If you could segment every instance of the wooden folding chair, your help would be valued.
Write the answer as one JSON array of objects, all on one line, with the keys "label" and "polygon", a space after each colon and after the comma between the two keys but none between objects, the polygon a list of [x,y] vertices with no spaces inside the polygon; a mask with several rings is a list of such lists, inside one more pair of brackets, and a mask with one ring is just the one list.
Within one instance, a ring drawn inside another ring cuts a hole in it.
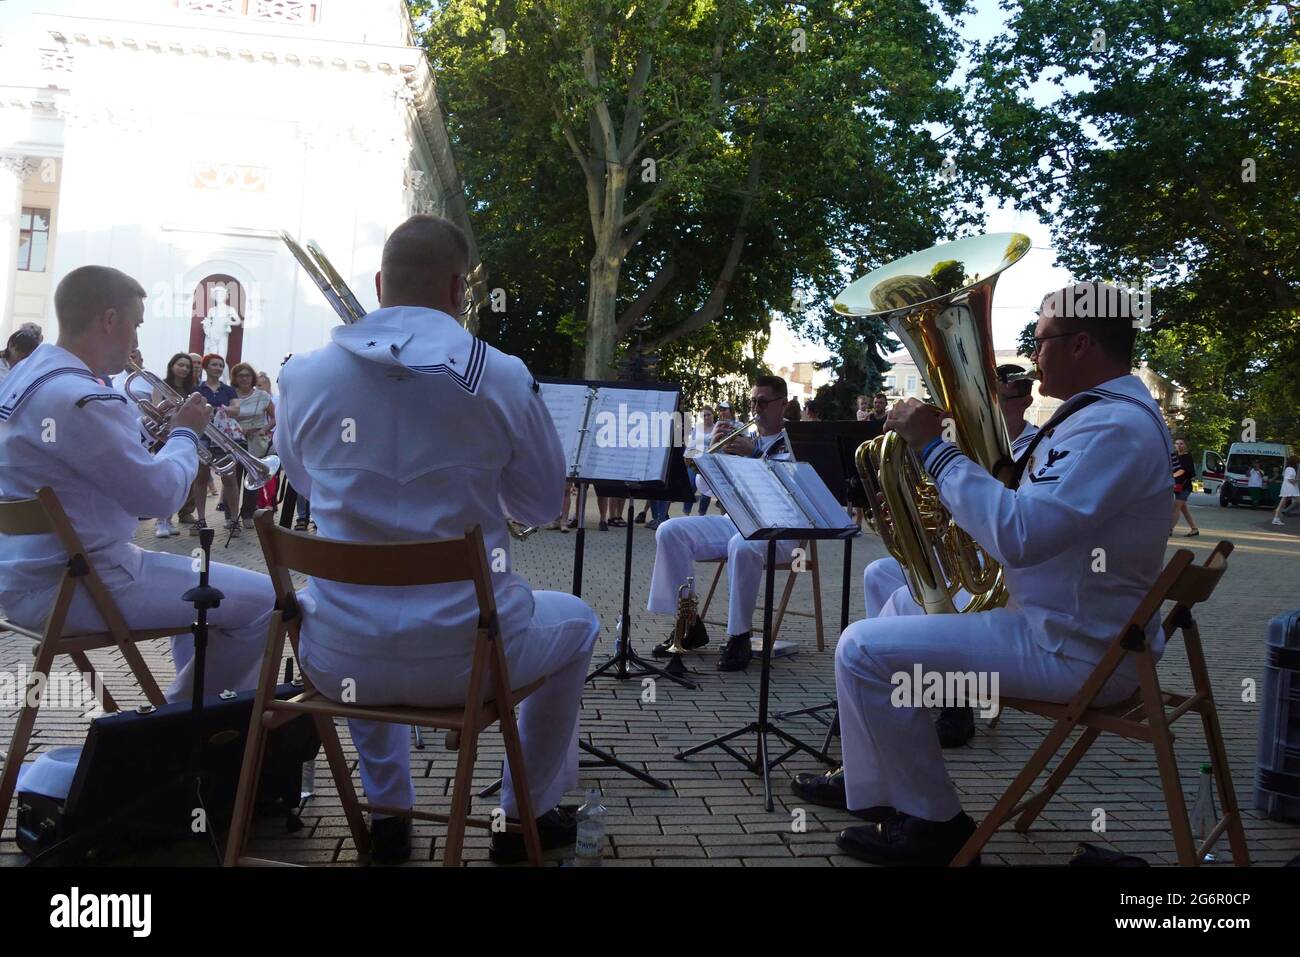
[{"label": "wooden folding chair", "polygon": [[[87,657],[87,651],[105,648],[118,648],[149,703],[159,707],[166,701],[135,644],[139,642],[176,635],[176,629],[131,630],[93,566],[53,489],[43,486],[34,498],[0,503],[0,536],[55,535],[69,556],[52,607],[41,630],[36,632],[0,616],[0,631],[10,631],[35,641],[34,660],[0,780],[0,831],[4,827],[20,769],[28,747],[54,657],[67,654],[102,696],[101,702],[106,712],[118,711],[118,705]],[[104,633],[64,635],[65,620],[79,584],[84,587],[110,630]]]},{"label": "wooden folding chair", "polygon": [[[254,520],[277,599],[256,694],[225,858],[226,865],[280,863],[244,857],[267,732],[303,712],[313,716],[361,863],[368,863],[370,842],[362,811],[448,824],[443,865],[460,866],[465,826],[492,829],[491,820],[468,817],[478,739],[481,732],[499,720],[516,794],[521,825],[506,824],[507,831],[522,832],[530,864],[541,865],[542,853],[513,707],[542,685],[544,678],[517,689],[511,689],[482,533],[478,525],[468,528],[464,537],[445,541],[375,545],[347,543],[282,529],[275,524],[272,510],[259,511]],[[304,674],[304,692],[284,701],[275,699],[276,680],[287,636],[297,657],[301,618],[289,575],[295,571],[316,579],[366,586],[412,586],[472,581],[479,604],[479,619],[464,707],[441,708],[360,705],[335,702],[323,696]],[[459,744],[450,815],[362,803],[358,800],[333,719],[338,717],[448,730],[448,747]]]},{"label": "wooden folding chair", "polygon": [[[816,647],[819,652],[825,649],[819,569],[816,540],[799,542],[798,548],[803,550],[804,557],[802,567],[804,572],[811,572],[813,596],[813,617],[815,621]],[[793,569],[793,562],[777,563],[776,570],[789,572],[773,623],[773,642],[778,637],[782,621],[786,613],[798,572]],[[723,557],[715,559],[700,559],[700,563],[715,563],[717,567],[713,580],[699,614],[701,619],[705,618],[711,601],[726,567],[728,558]],[[789,614],[808,618],[808,613],[791,610]]]},{"label": "wooden folding chair", "polygon": [[[1226,830],[1235,866],[1249,866],[1246,840],[1196,622],[1191,613],[1193,606],[1209,599],[1225,571],[1233,545],[1221,540],[1202,566],[1192,565],[1193,553],[1183,548],[1176,553],[1074,698],[1066,705],[1021,698],[1002,698],[1000,705],[1050,718],[1056,721],[1044,741],[955,858],[951,866],[967,866],[1000,825],[1018,813],[1015,830],[1025,833],[1103,731],[1152,743],[1180,865],[1195,867]],[[1191,710],[1200,715],[1223,816],[1198,848],[1191,830],[1173,744],[1172,724]],[[1195,692],[1189,696],[1162,691],[1143,627],[1168,600],[1176,604],[1162,622],[1167,650],[1181,630]],[[1136,663],[1140,687],[1125,702],[1096,708],[1092,703],[1124,658],[1131,654]],[[1021,800],[1077,725],[1085,730],[1050,775],[1041,791]]]}]

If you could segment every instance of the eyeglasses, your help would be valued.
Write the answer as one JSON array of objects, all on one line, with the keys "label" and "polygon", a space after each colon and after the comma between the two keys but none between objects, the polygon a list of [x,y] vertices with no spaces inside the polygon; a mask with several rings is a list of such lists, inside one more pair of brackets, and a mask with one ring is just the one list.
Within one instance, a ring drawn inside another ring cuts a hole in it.
[{"label": "eyeglasses", "polygon": [[1039,337],[1035,336],[1033,340],[1035,344],[1033,351],[1030,355],[1037,355],[1040,351],[1044,342],[1051,339],[1059,338],[1079,334],[1075,332],[1067,332],[1063,333]]},{"label": "eyeglasses", "polygon": [[758,398],[750,398],[749,405],[753,411],[760,412],[768,405],[777,400],[774,398]]}]

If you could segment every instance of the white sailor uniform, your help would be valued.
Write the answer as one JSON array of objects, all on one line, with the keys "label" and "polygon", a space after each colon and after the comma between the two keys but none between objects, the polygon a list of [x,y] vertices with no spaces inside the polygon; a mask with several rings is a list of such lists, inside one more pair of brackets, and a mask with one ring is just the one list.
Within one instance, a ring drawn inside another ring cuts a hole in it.
[{"label": "white sailor uniform", "polygon": [[[884,614],[924,614],[923,608],[915,601],[907,584],[907,579],[899,562],[891,556],[870,562],[864,572],[864,593],[866,618],[874,618]],[[1012,443],[1012,458],[1017,461],[1028,448],[1039,428],[1031,423],[1024,423],[1022,430]],[[958,608],[963,607],[970,601],[970,594],[963,589],[959,589],[953,601]]]},{"label": "white sailor uniform", "polygon": [[[949,779],[927,709],[891,704],[895,675],[922,672],[996,673],[998,694],[1063,702],[1076,692],[1162,569],[1168,529],[1167,503],[1172,482],[1168,466],[1171,449],[1167,427],[1141,380],[1128,374],[1069,399],[1045,426],[1016,490],[1008,489],[948,442],[929,448],[924,463],[952,517],[1002,565],[1011,599],[1007,607],[968,615],[888,614],[852,624],[841,637],[835,658],[848,807],[886,806],[932,821],[948,821],[961,810],[957,793]],[[1136,674],[1129,662],[1114,675],[1097,701],[1104,704],[1122,700],[1136,687]],[[1157,656],[1164,648],[1157,616],[1147,624],[1147,636]]]},{"label": "white sailor uniform", "polygon": [[[193,636],[188,631],[195,609],[180,596],[198,583],[191,556],[144,551],[132,543],[139,516],[162,517],[175,512],[188,495],[197,470],[197,436],[188,429],[173,429],[165,446],[152,457],[141,444],[137,412],[120,391],[100,383],[81,360],[56,344],[43,343],[6,379],[0,409],[0,499],[29,498],[42,486],[52,487],[130,629],[176,629],[171,645],[177,674],[165,696],[171,701],[188,699],[192,685]],[[226,596],[209,614],[210,633],[206,664],[206,690],[246,690],[255,687],[274,597],[268,576],[213,562],[209,581]],[[0,537],[0,603],[17,623],[38,629],[52,607],[68,556],[53,535]],[[104,632],[108,628],[85,589],[77,588],[65,626],[66,634]]]},{"label": "white sailor uniform", "polygon": [[[768,542],[745,540],[730,517],[722,515],[697,515],[671,518],[656,529],[656,551],[647,608],[651,613],[676,614],[679,588],[690,577],[694,576],[693,564],[697,561],[727,557],[728,593],[727,635],[740,635],[750,631],[762,581]],[[760,437],[757,441],[755,456],[783,460],[790,459],[783,432],[772,436]],[[798,542],[794,540],[778,540],[776,544],[777,563],[789,562]]]},{"label": "white sailor uniform", "polygon": [[[525,363],[484,344],[445,313],[415,306],[377,309],[355,324],[333,329],[331,345],[290,360],[280,372],[276,443],[288,480],[310,503],[321,536],[347,541],[381,543],[454,539],[475,523],[483,530],[511,682],[518,687],[545,676],[545,684],[520,705],[520,730],[534,808],[542,814],[578,783],[578,726],[583,686],[600,623],[592,609],[571,594],[537,591],[512,570],[506,516],[537,526],[556,519],[563,496],[565,465],[560,438]],[[304,616],[300,645],[301,666],[323,693],[336,698],[353,688],[357,704],[447,706],[463,703],[478,618],[478,603],[470,583],[422,587],[365,587],[313,580],[300,595]],[[350,721],[367,799],[376,804],[409,808],[415,800],[410,773],[410,732],[406,726]],[[507,767],[501,803],[508,816],[516,816],[515,790]]]}]

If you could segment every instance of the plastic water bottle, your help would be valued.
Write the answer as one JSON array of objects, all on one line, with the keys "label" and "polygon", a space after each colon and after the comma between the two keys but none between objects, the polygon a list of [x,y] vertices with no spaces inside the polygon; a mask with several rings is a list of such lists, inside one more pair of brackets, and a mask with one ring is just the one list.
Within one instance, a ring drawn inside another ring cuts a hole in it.
[{"label": "plastic water bottle", "polygon": [[[1200,768],[1198,793],[1192,814],[1190,823],[1194,839],[1203,844],[1218,823],[1218,815],[1215,808],[1212,769],[1211,764],[1201,764]],[[1215,854],[1207,852],[1202,859],[1211,864],[1216,861]]]},{"label": "plastic water bottle", "polygon": [[301,789],[300,800],[300,804],[315,795],[316,791],[316,760],[314,757],[303,763]]},{"label": "plastic water bottle", "polygon": [[594,788],[587,791],[586,801],[577,811],[577,833],[574,866],[601,866],[606,824],[607,808],[603,805],[600,790]]}]

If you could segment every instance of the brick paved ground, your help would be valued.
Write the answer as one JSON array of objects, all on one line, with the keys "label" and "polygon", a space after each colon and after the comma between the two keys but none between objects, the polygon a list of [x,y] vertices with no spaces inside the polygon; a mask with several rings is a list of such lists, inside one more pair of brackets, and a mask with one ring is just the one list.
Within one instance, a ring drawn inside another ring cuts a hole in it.
[{"label": "brick paved ground", "polygon": [[[599,786],[610,809],[607,865],[660,866],[859,865],[835,850],[834,835],[854,818],[809,806],[805,833],[793,833],[790,776],[817,767],[811,758],[795,757],[775,772],[776,811],[763,810],[761,781],[715,749],[683,763],[672,758],[676,750],[739,725],[753,717],[759,672],[721,675],[712,670],[712,657],[694,659],[703,686],[694,692],[659,682],[654,703],[642,703],[642,683],[601,680],[587,687],[582,722],[583,737],[670,783],[662,792],[609,769],[583,771],[581,787]],[[1267,513],[1220,509],[1198,494],[1202,537],[1170,539],[1170,548],[1189,546],[1201,560],[1220,537],[1237,544],[1228,576],[1200,618],[1238,795],[1245,805],[1250,848],[1255,863],[1276,866],[1300,852],[1300,825],[1264,820],[1251,809],[1259,704],[1241,702],[1242,679],[1262,679],[1263,644],[1268,619],[1300,602],[1300,522],[1293,518],[1284,530],[1269,526]],[[1174,862],[1165,809],[1151,752],[1136,744],[1104,735],[1028,836],[1004,829],[988,844],[986,864],[1064,864],[1078,840],[1101,842],[1159,863]],[[840,545],[823,547],[823,584],[828,648],[817,653],[811,617],[788,617],[781,636],[799,640],[800,652],[773,665],[773,708],[791,710],[827,700],[834,692],[833,653],[840,612]],[[1045,721],[1009,713],[993,731],[982,725],[971,746],[947,753],[949,768],[968,811],[977,818],[989,808],[1042,737]],[[322,788],[304,810],[305,829],[287,836],[279,824],[263,825],[253,852],[305,863],[347,863],[356,859],[338,801],[321,763]],[[584,596],[597,609],[604,626],[595,661],[609,656],[622,592],[623,532],[589,533]],[[536,587],[569,590],[574,535],[545,531],[515,547],[515,565]],[[636,529],[632,573],[632,633],[636,646],[647,653],[669,625],[643,612],[653,557],[652,534]],[[413,760],[421,805],[446,810],[454,757],[435,740]],[[77,712],[47,712],[39,720],[32,750],[81,742],[87,721]],[[1198,765],[1207,757],[1194,719],[1180,724],[1179,763],[1191,803]],[[884,551],[872,535],[855,543],[851,617],[861,616],[861,569]],[[252,535],[218,551],[220,560],[252,568],[264,567]],[[500,738],[492,733],[482,743],[476,786],[486,785],[500,765]],[[12,671],[30,660],[27,641],[0,636],[0,670]],[[416,828],[416,861],[425,862],[440,852],[441,827],[420,823]],[[1168,687],[1188,687],[1186,663],[1179,646],[1159,668]],[[196,540],[184,537],[155,542],[151,523],[142,523],[138,541],[146,547],[188,552]],[[112,688],[126,689],[117,655],[99,654]],[[486,837],[470,832],[465,855],[471,864],[486,862]],[[164,641],[147,648],[147,657],[160,675],[171,674]],[[12,842],[12,820],[0,845],[0,865],[23,863]],[[811,610],[811,587],[800,581],[791,606],[798,612]],[[16,709],[0,710],[0,732],[7,743]],[[811,721],[790,728],[809,738],[820,738],[821,726]],[[1106,810],[1106,834],[1091,832],[1096,807]],[[725,613],[725,583],[709,616]],[[492,801],[475,801],[478,812],[491,809]],[[136,702],[140,696],[122,692],[118,700]]]}]

